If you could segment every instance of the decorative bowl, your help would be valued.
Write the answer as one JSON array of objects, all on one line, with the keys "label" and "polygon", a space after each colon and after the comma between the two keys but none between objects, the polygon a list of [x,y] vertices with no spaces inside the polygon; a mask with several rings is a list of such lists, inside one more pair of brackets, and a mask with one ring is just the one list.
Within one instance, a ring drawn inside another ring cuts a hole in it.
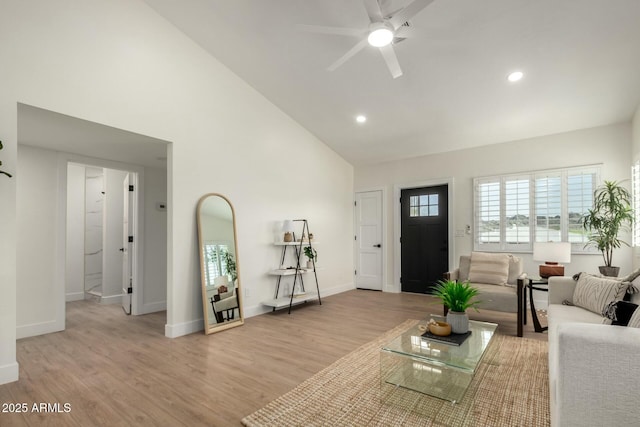
[{"label": "decorative bowl", "polygon": [[441,336],[449,336],[451,333],[451,325],[445,322],[434,322],[436,323],[431,323],[428,325],[429,331],[430,332],[434,335]]}]

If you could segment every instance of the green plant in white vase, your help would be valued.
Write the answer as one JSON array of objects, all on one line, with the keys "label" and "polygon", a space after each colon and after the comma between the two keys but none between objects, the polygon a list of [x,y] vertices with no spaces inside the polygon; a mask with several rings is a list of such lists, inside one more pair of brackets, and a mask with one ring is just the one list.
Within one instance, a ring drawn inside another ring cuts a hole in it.
[{"label": "green plant in white vase", "polygon": [[452,332],[460,334],[468,332],[468,316],[466,312],[467,308],[472,308],[477,311],[477,305],[481,302],[474,299],[478,294],[479,290],[473,287],[467,282],[458,282],[454,280],[440,280],[436,285],[431,293],[434,296],[448,309],[447,316],[447,321],[451,326]]},{"label": "green plant in white vase", "polygon": [[314,266],[314,259],[317,264],[318,259],[318,255],[316,250],[310,246],[305,246],[304,249],[304,253],[308,260],[307,264],[307,268],[313,268]]}]

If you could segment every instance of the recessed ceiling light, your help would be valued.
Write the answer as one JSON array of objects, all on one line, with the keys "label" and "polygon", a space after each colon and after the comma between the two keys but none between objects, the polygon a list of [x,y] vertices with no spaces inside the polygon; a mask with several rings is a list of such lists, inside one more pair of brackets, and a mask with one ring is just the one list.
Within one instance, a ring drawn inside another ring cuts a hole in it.
[{"label": "recessed ceiling light", "polygon": [[359,123],[365,123],[367,119],[366,116],[362,115],[358,115],[356,118],[356,121]]},{"label": "recessed ceiling light", "polygon": [[521,71],[516,71],[511,73],[510,73],[507,78],[509,82],[515,82],[519,81],[524,77],[524,73]]}]

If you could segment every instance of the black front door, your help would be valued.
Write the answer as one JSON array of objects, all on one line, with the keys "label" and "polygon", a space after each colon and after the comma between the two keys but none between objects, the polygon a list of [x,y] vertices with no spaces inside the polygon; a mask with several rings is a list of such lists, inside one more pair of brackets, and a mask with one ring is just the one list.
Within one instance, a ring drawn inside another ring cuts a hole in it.
[{"label": "black front door", "polygon": [[443,275],[448,269],[448,185],[401,190],[401,288],[403,292],[428,293],[435,283],[442,279]]}]

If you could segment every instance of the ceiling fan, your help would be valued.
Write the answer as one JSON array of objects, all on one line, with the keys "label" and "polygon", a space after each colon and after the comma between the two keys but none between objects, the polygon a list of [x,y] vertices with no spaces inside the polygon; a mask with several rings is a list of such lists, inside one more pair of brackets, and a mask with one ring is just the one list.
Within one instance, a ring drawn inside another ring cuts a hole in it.
[{"label": "ceiling fan", "polygon": [[401,9],[393,11],[389,10],[393,2],[389,0],[363,0],[370,20],[369,27],[365,29],[358,29],[310,25],[297,25],[300,29],[316,33],[344,35],[363,38],[341,57],[328,67],[328,71],[333,71],[363,49],[368,45],[379,48],[389,70],[394,79],[403,74],[392,44],[410,37],[412,32],[407,21],[435,0],[413,0]]}]

